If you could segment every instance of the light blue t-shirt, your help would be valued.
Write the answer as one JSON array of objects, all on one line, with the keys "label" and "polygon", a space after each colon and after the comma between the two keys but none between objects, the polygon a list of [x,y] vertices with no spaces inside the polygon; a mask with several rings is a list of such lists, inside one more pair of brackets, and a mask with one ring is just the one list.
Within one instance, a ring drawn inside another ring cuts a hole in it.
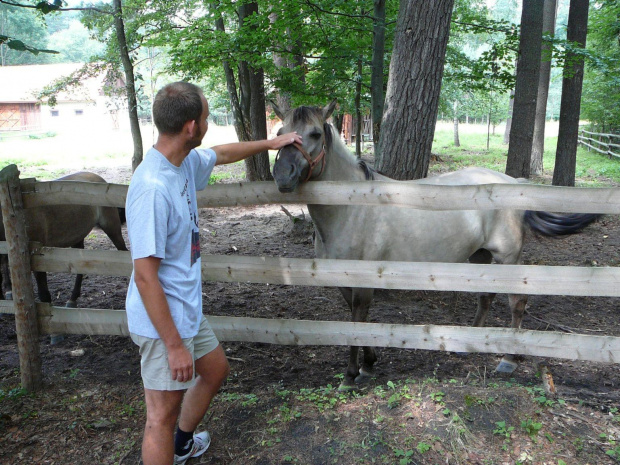
[{"label": "light blue t-shirt", "polygon": [[[201,266],[196,191],[205,189],[216,160],[216,153],[210,149],[193,149],[178,168],[154,148],[151,148],[134,173],[130,184],[126,201],[126,215],[132,260],[154,256],[162,259],[159,270],[159,278],[168,302],[172,318],[182,338],[194,337],[198,332],[202,311]],[[160,338],[147,313],[132,274],[126,300],[126,307],[129,329],[134,334],[151,338]]]}]

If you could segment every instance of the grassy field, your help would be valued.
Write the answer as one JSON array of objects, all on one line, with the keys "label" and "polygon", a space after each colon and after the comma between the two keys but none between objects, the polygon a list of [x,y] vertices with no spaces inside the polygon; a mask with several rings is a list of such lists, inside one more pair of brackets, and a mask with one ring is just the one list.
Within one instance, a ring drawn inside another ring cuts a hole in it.
[{"label": "grassy field", "polygon": [[[101,167],[116,167],[130,169],[133,149],[130,130],[104,131],[93,130],[89,131],[70,131],[44,134],[35,138],[20,138],[0,139],[0,168],[11,163],[17,164],[23,177],[35,177],[41,180],[53,179],[67,173]],[[490,149],[486,149],[486,125],[460,124],[460,147],[454,147],[452,123],[438,123],[432,151],[442,161],[431,165],[429,174],[460,169],[469,166],[482,166],[504,173],[508,146],[503,144],[503,126],[496,128],[495,134],[490,137]],[[577,155],[576,180],[578,186],[620,185],[620,160],[610,159],[603,155],[580,148]],[[550,184],[554,166],[557,141],[557,124],[550,123],[545,141],[544,176],[532,181]],[[236,135],[232,126],[222,127],[211,124],[202,146],[206,147],[237,141]],[[215,170],[214,175],[215,179],[233,177],[243,179],[243,167],[229,171]],[[155,135],[151,125],[142,127],[142,136],[145,149],[154,143]],[[371,150],[371,145],[366,145],[367,150]]]},{"label": "grassy field", "polygon": [[[504,172],[505,170],[508,146],[503,143],[503,127],[498,128],[495,134],[490,136],[489,145],[489,150],[485,149],[487,145],[486,125],[460,125],[459,137],[461,146],[457,148],[454,144],[454,138],[451,124],[440,124],[436,130],[432,152],[441,158],[442,163],[433,164],[429,170],[429,174],[440,171],[452,171],[471,166],[478,166]],[[577,153],[576,178],[576,186],[598,186],[615,185],[620,183],[620,159],[611,159],[594,151],[590,152],[580,146]],[[557,141],[557,128],[552,126],[545,139],[545,151],[543,157],[543,177],[532,180],[538,182],[551,183],[555,161]]]}]

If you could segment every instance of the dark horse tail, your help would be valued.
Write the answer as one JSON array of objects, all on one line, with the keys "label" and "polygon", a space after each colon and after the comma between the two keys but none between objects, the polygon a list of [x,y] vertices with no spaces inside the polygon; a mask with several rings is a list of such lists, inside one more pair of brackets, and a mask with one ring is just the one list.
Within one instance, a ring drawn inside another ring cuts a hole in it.
[{"label": "dark horse tail", "polygon": [[126,223],[126,219],[125,208],[119,207],[118,208],[119,217],[122,225]]},{"label": "dark horse tail", "polygon": [[525,212],[525,222],[535,231],[546,236],[556,236],[576,233],[598,219],[602,215],[598,214],[584,214],[580,213],[572,214],[559,214],[529,210]]}]

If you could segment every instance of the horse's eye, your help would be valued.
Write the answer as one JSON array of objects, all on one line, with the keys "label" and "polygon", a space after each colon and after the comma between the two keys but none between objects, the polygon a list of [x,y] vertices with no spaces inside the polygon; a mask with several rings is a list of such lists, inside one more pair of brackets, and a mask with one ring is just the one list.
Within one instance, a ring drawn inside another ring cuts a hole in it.
[{"label": "horse's eye", "polygon": [[321,138],[322,136],[323,135],[319,132],[313,132],[309,134],[310,138],[317,140]]}]

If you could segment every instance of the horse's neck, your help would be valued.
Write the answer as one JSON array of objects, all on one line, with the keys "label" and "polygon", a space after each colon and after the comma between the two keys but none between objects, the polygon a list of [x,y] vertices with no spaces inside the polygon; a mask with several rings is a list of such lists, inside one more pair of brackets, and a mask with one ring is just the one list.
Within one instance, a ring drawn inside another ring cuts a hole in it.
[{"label": "horse's neck", "polygon": [[330,181],[356,181],[365,180],[365,176],[363,171],[360,167],[357,160],[339,139],[335,139],[330,150],[325,155],[325,168],[319,180]]},{"label": "horse's neck", "polygon": [[[317,181],[361,181],[365,180],[365,175],[363,169],[359,166],[358,161],[349,151],[344,144],[338,140],[334,140],[331,149],[326,154],[326,163],[324,171]],[[344,222],[345,224],[352,213],[351,207],[343,205],[308,205],[308,210],[314,222],[321,241],[329,248],[329,242],[339,235],[339,230]]]}]

